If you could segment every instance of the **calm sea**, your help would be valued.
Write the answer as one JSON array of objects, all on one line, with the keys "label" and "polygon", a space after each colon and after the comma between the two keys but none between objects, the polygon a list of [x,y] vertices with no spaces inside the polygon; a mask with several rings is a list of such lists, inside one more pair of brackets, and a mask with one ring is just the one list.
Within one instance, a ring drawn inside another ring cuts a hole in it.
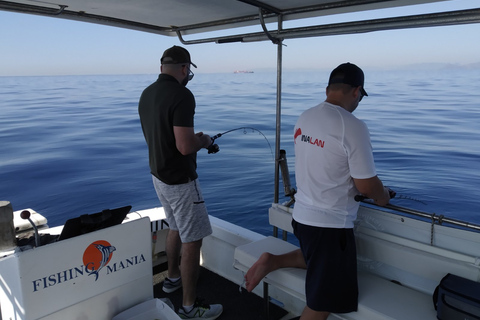
[{"label": "calm sea", "polygon": [[[0,77],[0,200],[10,200],[15,210],[32,208],[46,216],[51,226],[63,224],[68,218],[130,204],[137,210],[159,206],[150,178],[146,150],[137,113],[137,103],[142,90],[156,79],[157,75],[103,76]],[[378,174],[383,181],[400,195],[410,199],[393,199],[394,204],[480,224],[480,70],[400,71],[367,71],[366,89],[369,94],[354,113],[370,127]],[[270,234],[271,229],[268,225],[267,210],[273,200],[274,149],[275,141],[275,111],[276,73],[231,74],[197,74],[189,86],[197,98],[196,129],[211,135],[242,127],[252,127],[262,132],[266,137],[251,129],[242,129],[230,132],[217,140],[221,152],[209,155],[204,149],[198,156],[198,172],[210,214],[264,234]],[[324,100],[327,72],[303,73],[286,71],[283,76],[282,129],[281,147],[287,151],[292,184],[294,184],[293,127],[300,112]],[[286,200],[281,192],[281,202]]]}]

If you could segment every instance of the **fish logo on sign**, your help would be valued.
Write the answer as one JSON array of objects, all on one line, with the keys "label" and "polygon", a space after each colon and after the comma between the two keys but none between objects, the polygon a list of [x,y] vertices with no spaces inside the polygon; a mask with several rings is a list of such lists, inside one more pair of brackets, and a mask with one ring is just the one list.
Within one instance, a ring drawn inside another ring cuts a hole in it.
[{"label": "fish logo on sign", "polygon": [[86,249],[83,256],[83,262],[89,275],[95,274],[95,281],[97,280],[99,275],[99,271],[103,268],[109,263],[116,248],[108,242],[104,240],[99,240],[90,244]]},{"label": "fish logo on sign", "polygon": [[[125,259],[119,261],[117,256],[113,259],[113,253],[117,251],[116,247],[112,246],[107,240],[97,240],[88,245],[83,254],[83,264],[70,267],[65,267],[64,270],[54,272],[48,275],[42,276],[32,280],[32,291],[33,293],[72,281],[75,286],[76,280],[85,275],[95,275],[95,281],[97,281],[101,272],[107,276],[113,273],[121,271],[144,263],[148,261],[144,254],[134,254]],[[122,248],[121,252],[125,252]],[[138,270],[136,269],[128,269],[131,270]]]}]

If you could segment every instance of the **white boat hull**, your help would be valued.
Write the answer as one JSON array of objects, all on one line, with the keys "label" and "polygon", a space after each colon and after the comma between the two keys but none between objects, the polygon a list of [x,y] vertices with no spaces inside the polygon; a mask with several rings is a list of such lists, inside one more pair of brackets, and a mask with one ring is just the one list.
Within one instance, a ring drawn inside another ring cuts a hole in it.
[{"label": "white boat hull", "polygon": [[[165,215],[161,207],[128,214],[128,223],[25,251],[8,255],[0,260],[1,270],[1,319],[66,319],[76,314],[84,319],[107,319],[138,304],[152,299],[152,265],[165,261],[164,251],[166,230],[161,222]],[[435,312],[431,298],[435,288],[448,272],[479,282],[480,275],[480,233],[436,225],[426,222],[375,209],[361,206],[355,228],[358,252],[359,282],[360,291],[358,312],[340,315],[331,315],[331,319],[407,319],[435,319]],[[241,286],[247,267],[234,267],[236,249],[250,244],[255,246],[258,254],[263,249],[260,245],[267,237],[214,217],[210,217],[214,234],[204,239],[201,260],[202,266]],[[290,270],[276,276],[282,277],[282,286],[275,286],[275,274],[269,279],[269,296],[292,315],[299,315],[305,306],[304,294],[300,288],[304,280],[302,270],[289,275]],[[97,281],[84,269],[81,256],[89,245],[98,240],[106,240],[116,247],[110,265],[101,271],[110,274],[100,276]],[[275,204],[270,210],[270,220],[273,225],[279,225],[288,230],[289,209]],[[60,227],[40,231],[44,233],[59,233]],[[259,285],[253,292],[263,297],[263,286]],[[156,239],[152,244],[149,231],[153,231]],[[83,270],[84,274],[78,274],[75,268]],[[132,257],[137,257],[137,264],[133,264]],[[282,219],[276,220],[275,215],[279,215]],[[289,243],[288,250],[295,247]]]}]

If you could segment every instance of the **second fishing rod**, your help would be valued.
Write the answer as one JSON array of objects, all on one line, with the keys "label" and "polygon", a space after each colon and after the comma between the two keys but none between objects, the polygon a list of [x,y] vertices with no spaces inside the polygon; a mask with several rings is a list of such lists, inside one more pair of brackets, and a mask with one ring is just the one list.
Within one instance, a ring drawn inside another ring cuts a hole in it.
[{"label": "second fishing rod", "polygon": [[264,137],[264,138],[268,144],[272,155],[273,157],[273,152],[271,146],[271,145],[267,138],[260,130],[253,127],[248,127],[244,126],[246,127],[240,127],[225,131],[226,132],[220,133],[219,133],[211,137],[212,142],[210,146],[207,149],[209,154],[213,153],[217,153],[219,151],[219,147],[215,142],[215,140],[221,137],[226,134],[236,131],[240,130],[244,130],[243,133],[246,134],[248,129],[249,130],[255,131],[257,132]]}]

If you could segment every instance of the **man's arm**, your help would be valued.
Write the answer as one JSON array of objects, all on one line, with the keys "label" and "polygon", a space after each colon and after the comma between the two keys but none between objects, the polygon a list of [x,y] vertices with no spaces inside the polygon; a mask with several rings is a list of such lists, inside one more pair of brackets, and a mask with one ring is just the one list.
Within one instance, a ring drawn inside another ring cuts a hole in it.
[{"label": "man's arm", "polygon": [[182,155],[186,155],[194,153],[198,151],[202,148],[208,148],[212,142],[210,136],[205,134],[202,132],[195,134],[193,127],[185,127],[173,126],[176,143],[176,146]]},{"label": "man's arm", "polygon": [[381,206],[385,206],[389,202],[390,196],[388,188],[384,187],[382,181],[377,177],[379,176],[375,176],[367,179],[353,179],[356,187],[360,193],[371,199],[375,200],[375,203]]}]

